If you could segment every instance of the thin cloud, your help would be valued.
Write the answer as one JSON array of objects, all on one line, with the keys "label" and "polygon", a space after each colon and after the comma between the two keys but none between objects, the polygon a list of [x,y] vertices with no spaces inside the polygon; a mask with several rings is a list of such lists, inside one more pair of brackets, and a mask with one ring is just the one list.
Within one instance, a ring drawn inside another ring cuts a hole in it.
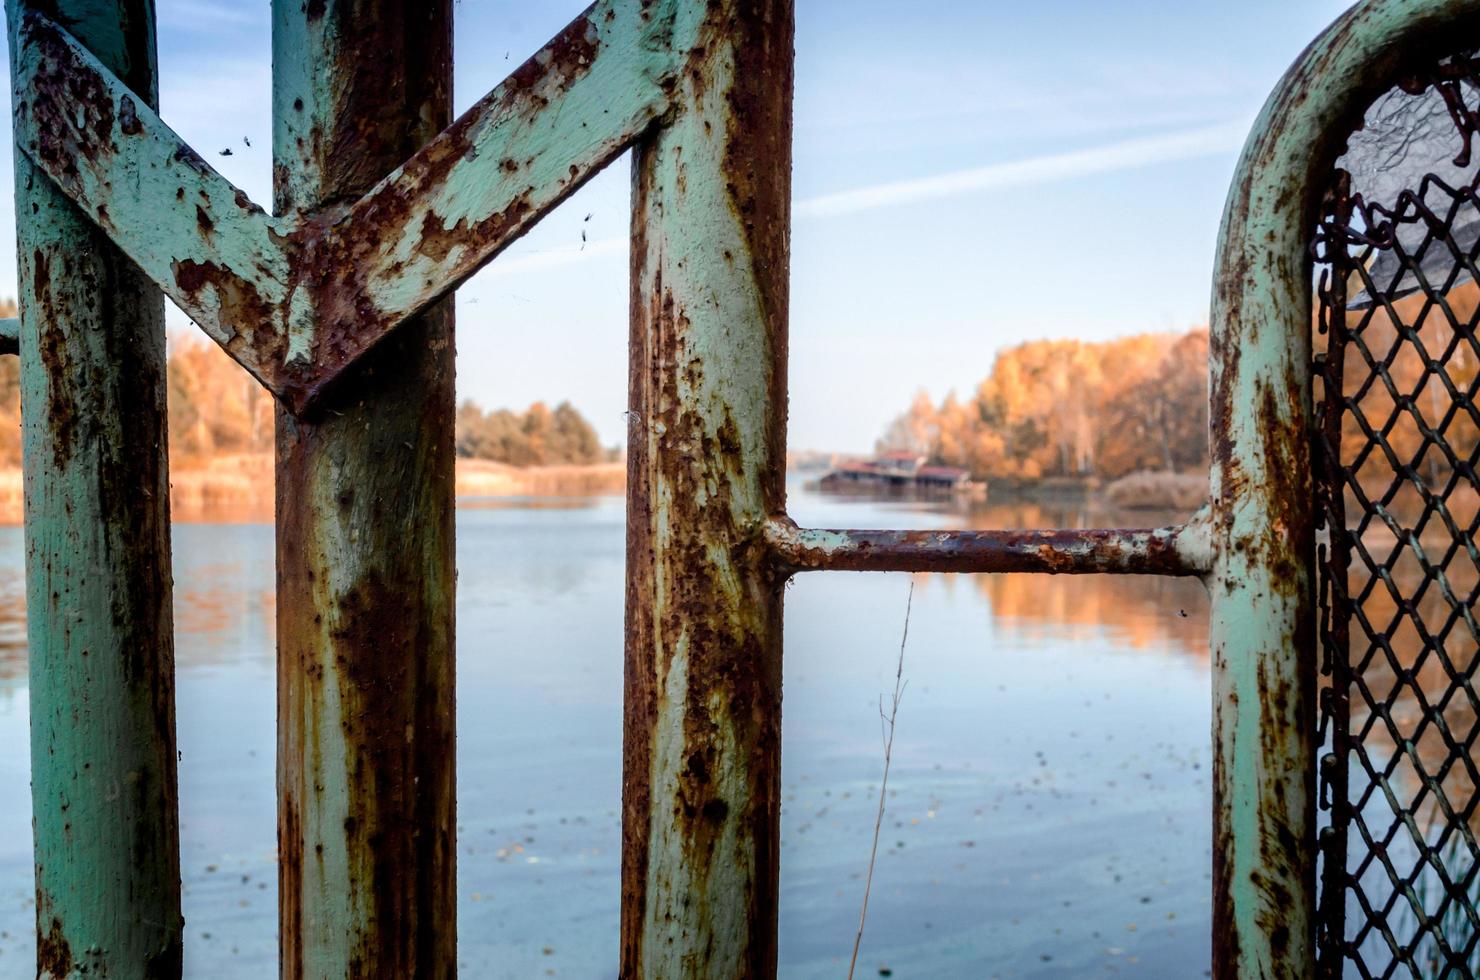
[{"label": "thin cloud", "polygon": [[840,215],[965,194],[1043,184],[1172,161],[1224,153],[1241,147],[1248,130],[1247,123],[1239,121],[1185,130],[1162,136],[1127,140],[1078,151],[1034,157],[916,179],[888,183],[824,195],[794,203],[794,215],[811,217]]},{"label": "thin cloud", "polygon": [[[1126,140],[1078,151],[1040,156],[818,196],[793,202],[794,217],[829,217],[903,205],[928,200],[1072,180],[1093,175],[1237,151],[1243,144],[1250,125],[1243,120],[1183,130],[1161,136]],[[588,243],[585,248],[532,253],[494,262],[488,274],[497,277],[558,267],[625,251],[627,239],[606,239]]]}]

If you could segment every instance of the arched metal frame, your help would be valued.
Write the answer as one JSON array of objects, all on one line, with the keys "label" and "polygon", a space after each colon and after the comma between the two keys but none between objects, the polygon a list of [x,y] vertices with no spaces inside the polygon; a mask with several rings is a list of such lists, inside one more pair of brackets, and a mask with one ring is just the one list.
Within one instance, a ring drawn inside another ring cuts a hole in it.
[{"label": "arched metal frame", "polygon": [[622,953],[622,976],[767,977],[776,973],[782,589],[790,574],[817,569],[1200,575],[1212,593],[1215,770],[1214,975],[1312,977],[1315,967],[1313,515],[1310,472],[1310,241],[1323,180],[1356,113],[1412,59],[1434,54],[1480,25],[1480,0],[1368,0],[1340,19],[1299,60],[1264,109],[1239,167],[1222,230],[1212,306],[1212,509],[1185,526],[1143,531],[913,532],[798,529],[784,514],[784,443],[793,23],[790,0],[601,0],[460,119],[449,121],[450,2],[274,1],[275,217],[252,204],[168,129],[155,112],[153,9],[148,0],[9,0],[20,248],[39,964],[41,975],[178,976],[180,948],[161,295],[168,295],[278,397],[280,888],[284,976],[451,975],[455,969],[452,725],[451,318],[442,298],[625,148],[634,147]]},{"label": "arched metal frame", "polygon": [[1318,750],[1315,702],[1317,660],[1312,581],[1315,511],[1311,474],[1312,296],[1311,245],[1333,166],[1367,106],[1415,65],[1426,65],[1480,37],[1480,3],[1467,0],[1377,0],[1356,5],[1317,39],[1288,72],[1263,109],[1240,161],[1225,212],[1215,270],[1211,331],[1212,496],[1215,562],[1209,584],[1215,691],[1214,953],[1220,976],[1312,976],[1315,968],[1316,839],[1315,761]]}]

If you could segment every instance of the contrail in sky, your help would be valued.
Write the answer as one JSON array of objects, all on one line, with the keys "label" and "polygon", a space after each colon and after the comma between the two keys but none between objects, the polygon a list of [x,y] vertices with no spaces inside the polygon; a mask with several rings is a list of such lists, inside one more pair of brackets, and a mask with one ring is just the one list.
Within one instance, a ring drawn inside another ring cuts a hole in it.
[{"label": "contrail in sky", "polygon": [[[1240,120],[1178,131],[1160,136],[1130,139],[1077,151],[1045,155],[821,195],[793,202],[794,217],[830,217],[973,193],[1045,184],[1099,174],[1236,151],[1243,145],[1250,123]],[[549,251],[515,257],[493,265],[491,275],[500,276],[577,262],[627,249],[627,239],[608,239],[589,243],[584,249]]]},{"label": "contrail in sky", "polygon": [[906,180],[829,194],[794,202],[794,214],[801,216],[828,216],[852,213],[974,192],[1044,184],[1097,174],[1222,153],[1240,148],[1248,131],[1247,122],[1239,121],[1185,130],[1156,137],[1132,139],[1086,149],[970,168],[924,178]]}]

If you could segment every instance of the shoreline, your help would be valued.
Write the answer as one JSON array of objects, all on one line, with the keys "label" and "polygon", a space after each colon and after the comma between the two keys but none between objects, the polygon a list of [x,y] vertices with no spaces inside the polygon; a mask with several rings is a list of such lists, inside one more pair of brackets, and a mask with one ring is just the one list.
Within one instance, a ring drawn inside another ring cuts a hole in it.
[{"label": "shoreline", "polygon": [[[201,460],[172,461],[170,480],[172,521],[179,523],[216,523],[223,520],[272,523],[274,502],[273,459],[269,454],[236,454]],[[626,484],[625,462],[520,467],[484,460],[460,458],[456,460],[455,494],[458,506],[477,506],[477,500],[525,497],[585,497],[622,494]],[[0,525],[20,526],[23,519],[23,476],[19,467],[0,468]]]}]

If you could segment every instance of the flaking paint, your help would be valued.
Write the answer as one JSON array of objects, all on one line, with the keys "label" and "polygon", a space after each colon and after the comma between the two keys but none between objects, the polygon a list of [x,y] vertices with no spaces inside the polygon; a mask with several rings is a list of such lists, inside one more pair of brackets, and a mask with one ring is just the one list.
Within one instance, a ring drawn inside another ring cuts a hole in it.
[{"label": "flaking paint", "polygon": [[[37,977],[174,980],[182,969],[165,395],[165,335],[161,292],[19,151],[16,166],[25,513],[32,794],[36,879]],[[156,98],[152,3],[55,0],[47,6],[152,104]],[[7,4],[13,64],[25,3]]]},{"label": "flaking paint", "polygon": [[[286,404],[279,416],[280,695],[283,967],[286,976],[451,975],[451,314],[431,305],[636,139],[622,941],[622,976],[767,976],[774,975],[780,701],[780,591],[787,574],[817,568],[1203,574],[1212,592],[1215,735],[1214,969],[1217,976],[1309,977],[1314,963],[1312,516],[1309,465],[1309,238],[1328,169],[1362,107],[1413,59],[1430,58],[1480,23],[1478,0],[1378,0],[1357,5],[1307,51],[1270,100],[1244,154],[1225,215],[1213,301],[1213,509],[1183,527],[1139,531],[923,532],[798,530],[784,515],[784,415],[792,17],[788,0],[602,0],[443,134],[420,146],[447,117],[446,5],[275,2],[275,178],[280,217],[265,216],[165,128],[154,111],[148,3],[123,4],[114,20],[27,15],[10,0],[21,197],[44,205],[22,224],[22,314],[23,390],[46,414],[27,427],[28,590],[45,602],[32,567],[67,570],[67,552],[40,553],[53,533],[113,549],[140,582],[112,627],[145,629],[155,644],[124,660],[128,681],[152,677],[151,701],[124,704],[117,717],[155,725],[137,744],[147,763],[172,736],[158,598],[169,593],[163,491],[122,546],[117,500],[82,482],[89,473],[163,486],[162,407],[147,408],[120,439],[156,447],[134,471],[107,455],[120,404],[158,388],[156,295],[41,175],[45,174]],[[145,929],[79,954],[73,924],[108,913],[105,900],[77,909],[68,893],[38,889],[38,945],[53,974],[79,973],[88,956],[122,957],[156,938]],[[177,903],[147,977],[178,971],[178,866],[149,899]],[[97,354],[119,335],[77,329],[93,322],[139,324],[127,356]],[[144,801],[173,816],[173,760]],[[87,387],[130,356],[143,367],[127,384]],[[43,644],[101,626],[51,618]],[[43,681],[32,689],[50,711],[67,700]],[[76,831],[52,813],[37,839],[50,834]],[[143,221],[173,200],[164,233]],[[55,506],[83,506],[61,523]]]},{"label": "flaking paint", "polygon": [[[441,303],[408,323],[344,374],[313,410],[297,415],[281,407],[277,416],[279,909],[282,977],[340,980],[363,977],[451,978],[456,973],[453,481],[453,340],[451,303]],[[331,0],[315,4],[273,4],[275,197],[279,213],[295,217],[354,200],[451,120],[451,2]]]},{"label": "flaking paint", "polygon": [[1214,976],[1222,980],[1238,977],[1310,977],[1314,975],[1316,675],[1313,586],[1314,514],[1311,475],[1311,245],[1319,202],[1342,144],[1370,100],[1395,81],[1406,64],[1436,55],[1436,48],[1474,35],[1480,4],[1469,0],[1367,0],[1340,18],[1305,51],[1267,101],[1241,157],[1223,220],[1214,282],[1211,336],[1212,493],[1215,563],[1209,582],[1214,689]]},{"label": "flaking paint", "polygon": [[[447,129],[418,147],[377,126],[357,126],[354,144],[342,140],[330,152],[357,172],[358,193],[341,193],[291,215],[269,216],[168,128],[151,107],[47,15],[32,9],[21,22],[14,85],[17,139],[29,157],[90,215],[205,331],[293,410],[301,412],[345,369],[399,324],[437,302],[610,162],[669,110],[682,63],[675,53],[694,47],[673,33],[681,0],[600,0]],[[321,133],[333,96],[312,70],[285,63],[274,76],[305,96],[276,108],[274,126]],[[307,146],[291,145],[292,158],[274,162],[278,181],[311,182],[320,168]],[[377,140],[396,143],[394,167],[368,166]]]},{"label": "flaking paint", "polygon": [[1206,508],[1184,525],[1153,529],[984,530],[980,531],[946,530],[913,531],[801,529],[786,517],[767,522],[764,536],[779,568],[786,574],[815,570],[1080,574],[1103,573],[1202,576],[1212,570],[1210,516]]},{"label": "flaking paint", "polygon": [[788,0],[682,4],[674,35],[697,39],[679,51],[686,64],[676,96],[683,109],[636,149],[634,168],[631,400],[630,404],[622,944],[622,977],[769,977],[775,975],[780,786],[781,584],[762,540],[765,520],[784,508],[784,432],[793,14]]}]

